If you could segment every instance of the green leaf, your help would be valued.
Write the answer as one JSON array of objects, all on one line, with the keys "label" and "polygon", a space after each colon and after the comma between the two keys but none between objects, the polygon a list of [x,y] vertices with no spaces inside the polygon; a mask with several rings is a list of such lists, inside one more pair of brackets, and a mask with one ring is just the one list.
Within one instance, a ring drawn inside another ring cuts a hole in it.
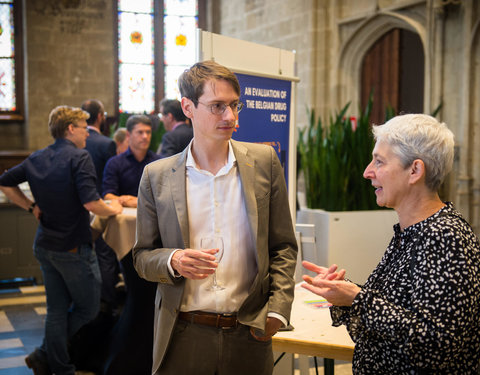
[{"label": "green leaf", "polygon": [[347,113],[350,103],[348,103],[338,112],[334,116],[330,116],[328,126],[324,126],[322,120],[316,117],[314,110],[308,111],[309,124],[305,129],[299,130],[298,152],[301,168],[304,173],[308,208],[320,208],[331,211],[358,210],[377,209],[374,192],[369,181],[362,177],[363,171],[370,161],[373,147],[373,138],[370,128],[370,116],[372,105],[372,93],[368,104],[357,121],[357,128],[353,130],[350,118]]}]

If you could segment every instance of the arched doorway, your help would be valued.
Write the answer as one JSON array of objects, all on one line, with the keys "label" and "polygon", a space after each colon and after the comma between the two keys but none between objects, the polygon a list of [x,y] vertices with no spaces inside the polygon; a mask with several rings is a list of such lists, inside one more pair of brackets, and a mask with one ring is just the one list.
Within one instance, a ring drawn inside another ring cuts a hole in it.
[{"label": "arched doorway", "polygon": [[424,70],[425,60],[422,43],[418,34],[402,28],[394,28],[378,39],[367,52],[364,57],[361,68],[361,91],[360,95],[362,108],[366,106],[370,93],[373,88],[374,96],[371,121],[377,125],[385,122],[387,107],[391,107],[395,113],[416,113],[423,112],[424,102]]}]

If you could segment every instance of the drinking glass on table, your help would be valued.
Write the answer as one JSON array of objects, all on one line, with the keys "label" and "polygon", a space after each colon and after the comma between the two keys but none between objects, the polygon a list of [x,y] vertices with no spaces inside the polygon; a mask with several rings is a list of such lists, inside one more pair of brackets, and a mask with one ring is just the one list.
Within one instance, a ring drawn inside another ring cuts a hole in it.
[{"label": "drinking glass on table", "polygon": [[[213,249],[218,249],[218,251],[215,255],[217,264],[221,261],[224,251],[224,245],[222,237],[202,237],[200,245],[201,249],[206,249],[204,250]],[[222,286],[217,284],[216,275],[216,270],[213,275],[213,283],[212,287],[207,288],[207,290],[212,290],[216,291],[226,289]]]}]

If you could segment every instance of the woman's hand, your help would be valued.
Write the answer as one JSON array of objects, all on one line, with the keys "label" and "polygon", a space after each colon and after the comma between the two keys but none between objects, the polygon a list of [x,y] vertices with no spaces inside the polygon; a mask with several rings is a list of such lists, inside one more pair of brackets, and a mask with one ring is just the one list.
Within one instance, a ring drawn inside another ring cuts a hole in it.
[{"label": "woman's hand", "polygon": [[[302,264],[304,268],[313,272],[317,273],[317,276],[315,276],[315,279],[339,280],[343,280],[346,272],[343,268],[337,273],[338,265],[334,264],[328,268],[319,266],[313,263],[307,261],[303,261]],[[304,275],[304,279],[306,277],[313,280],[310,276]]]},{"label": "woman's hand", "polygon": [[337,265],[333,264],[330,268],[321,267],[309,262],[303,261],[302,265],[307,269],[318,274],[314,277],[303,275],[303,278],[306,283],[302,284],[302,287],[312,292],[325,298],[329,302],[336,306],[351,306],[354,299],[361,289],[355,284],[344,280],[345,270],[343,269],[337,272]]}]

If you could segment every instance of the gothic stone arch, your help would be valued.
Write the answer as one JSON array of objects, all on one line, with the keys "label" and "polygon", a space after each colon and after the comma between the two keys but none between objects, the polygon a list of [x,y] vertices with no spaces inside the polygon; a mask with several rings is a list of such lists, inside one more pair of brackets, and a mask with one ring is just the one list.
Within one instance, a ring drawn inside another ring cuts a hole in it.
[{"label": "gothic stone arch", "polygon": [[337,93],[337,107],[351,101],[351,108],[355,111],[358,109],[360,102],[361,67],[364,56],[373,44],[384,34],[395,28],[401,28],[406,29],[418,34],[421,40],[424,49],[425,63],[425,99],[424,97],[425,108],[429,108],[430,104],[429,92],[430,78],[430,56],[427,46],[427,36],[425,28],[420,19],[415,19],[409,16],[395,12],[379,12],[360,23],[356,30],[352,32],[350,37],[343,43],[340,50],[338,62]]}]

